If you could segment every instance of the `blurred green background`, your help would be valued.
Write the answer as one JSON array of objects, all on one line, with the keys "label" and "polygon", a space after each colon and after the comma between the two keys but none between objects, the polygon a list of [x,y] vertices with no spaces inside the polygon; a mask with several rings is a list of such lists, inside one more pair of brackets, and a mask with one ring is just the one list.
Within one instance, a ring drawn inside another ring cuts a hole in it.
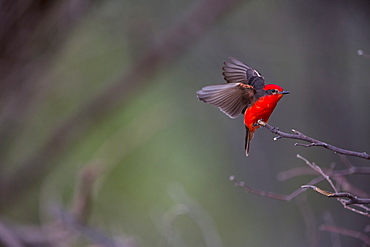
[{"label": "blurred green background", "polygon": [[[339,226],[362,232],[368,222],[368,218],[346,210],[335,200],[328,199],[311,191],[304,192],[297,201],[283,202],[245,193],[228,179],[230,175],[252,187],[281,194],[289,194],[312,179],[312,175],[301,176],[285,181],[276,179],[279,172],[306,166],[304,162],[296,158],[297,153],[325,169],[335,162],[338,169],[346,168],[339,156],[324,149],[295,147],[292,140],[273,141],[274,136],[268,130],[258,130],[252,143],[249,158],[245,157],[243,117],[232,120],[216,108],[197,100],[195,92],[205,85],[224,83],[221,68],[223,61],[232,56],[240,59],[263,74],[267,82],[278,84],[292,93],[280,101],[270,120],[271,124],[287,132],[294,128],[310,136],[340,147],[358,151],[370,151],[369,111],[370,73],[370,59],[356,54],[359,49],[369,52],[370,1],[292,1],[230,1],[229,7],[221,8],[220,14],[202,27],[195,18],[189,18],[198,8],[197,16],[206,19],[221,1],[211,1],[135,0],[71,1],[36,1],[28,4],[5,2],[2,6],[4,23],[9,24],[2,31],[1,71],[2,75],[0,128],[1,150],[1,219],[22,224],[42,225],[51,217],[49,209],[56,205],[68,209],[72,203],[80,171],[89,165],[101,171],[94,188],[88,224],[109,236],[120,236],[142,246],[332,246],[330,233],[317,230],[330,217]],[[369,193],[369,175],[357,175],[346,178],[355,186]],[[359,246],[361,241],[341,235],[342,246]],[[162,52],[143,66],[139,64],[156,47]],[[185,23],[193,28],[171,36],[170,32]],[[110,97],[99,97],[115,85],[123,85]],[[367,161],[349,157],[354,166],[369,166]],[[168,36],[173,39],[169,46],[159,46]],[[318,186],[331,190],[326,182]],[[192,36],[193,29],[200,34]],[[177,47],[179,40],[186,42]],[[13,23],[5,22],[14,17]]]}]

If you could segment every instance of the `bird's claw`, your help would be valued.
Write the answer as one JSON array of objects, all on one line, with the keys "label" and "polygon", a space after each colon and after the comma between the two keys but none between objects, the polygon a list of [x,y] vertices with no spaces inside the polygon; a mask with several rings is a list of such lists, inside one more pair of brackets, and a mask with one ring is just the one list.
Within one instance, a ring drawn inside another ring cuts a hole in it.
[{"label": "bird's claw", "polygon": [[262,119],[259,119],[255,124],[254,122],[253,126],[262,126],[262,127],[266,126],[267,123]]}]

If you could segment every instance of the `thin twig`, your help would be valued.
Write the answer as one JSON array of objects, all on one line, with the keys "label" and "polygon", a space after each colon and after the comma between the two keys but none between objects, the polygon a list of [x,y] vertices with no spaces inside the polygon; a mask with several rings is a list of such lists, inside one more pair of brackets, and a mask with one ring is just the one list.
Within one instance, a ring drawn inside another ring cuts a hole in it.
[{"label": "thin twig", "polygon": [[326,173],[324,173],[322,169],[314,163],[312,162],[310,162],[306,159],[298,154],[297,157],[297,158],[301,159],[314,170],[318,172],[324,179],[328,181],[328,182],[334,190],[336,193],[337,191],[337,190],[330,178]]},{"label": "thin twig", "polygon": [[[281,182],[282,181],[290,179],[294,177],[306,175],[313,175],[318,173],[314,171],[308,167],[296,167],[298,168],[293,168],[289,170],[281,172],[278,174],[278,178]],[[370,174],[370,167],[351,167],[351,168],[339,170],[331,171],[331,172],[324,169],[323,170],[331,177],[342,177],[355,174]]]},{"label": "thin twig", "polygon": [[343,198],[346,200],[345,203],[346,205],[359,204],[370,204],[370,199],[368,198],[360,198],[347,192],[335,192],[335,193],[324,190],[319,188],[315,186],[309,185],[303,185],[302,188],[308,188],[312,189],[317,192],[325,196],[333,198]]},{"label": "thin twig", "polygon": [[294,139],[304,141],[309,143],[310,144],[295,143],[295,146],[301,146],[305,147],[320,146],[339,154],[357,157],[366,159],[370,160],[370,155],[365,152],[359,152],[343,149],[326,143],[305,135],[297,130],[293,129],[292,130],[294,134],[291,134],[280,131],[277,127],[272,126],[265,122],[261,120],[256,121],[259,125],[264,127],[274,134],[275,134],[279,135],[273,139],[276,140],[283,138]]},{"label": "thin twig", "polygon": [[[230,176],[230,180],[234,183],[235,186],[243,188],[245,192],[246,192],[273,199],[285,201],[290,201],[297,196],[302,193],[305,189],[309,188],[313,189],[317,192],[329,197],[337,198],[343,206],[345,208],[356,213],[366,216],[370,217],[370,209],[363,204],[369,204],[370,199],[364,198],[360,198],[349,193],[338,192],[330,178],[330,175],[327,175],[320,167],[301,156],[297,154],[297,157],[301,159],[314,170],[320,174],[320,176],[312,180],[307,184],[302,186],[298,189],[292,193],[288,195],[283,195],[265,191],[261,190],[251,187],[247,186],[244,182],[238,182],[234,176]],[[335,191],[335,194],[321,189],[315,186],[314,185],[324,180],[327,180],[328,182]],[[353,174],[354,170],[353,168],[349,168],[338,172],[336,172],[329,170],[331,174],[337,173],[336,176],[342,176],[345,174]],[[352,206],[355,206],[362,209],[362,210],[357,209]]]},{"label": "thin twig", "polygon": [[[312,169],[316,171],[326,180],[327,180],[330,185],[335,192],[334,193],[323,190],[315,186],[311,185],[304,185],[300,187],[303,188],[310,188],[317,192],[326,196],[329,197],[337,198],[339,202],[343,205],[343,207],[349,210],[360,214],[366,216],[370,217],[370,213],[369,215],[370,210],[369,208],[363,205],[364,204],[368,204],[366,198],[360,198],[360,200],[356,200],[359,198],[356,196],[351,195],[353,194],[338,192],[338,191],[331,180],[329,175],[328,175],[318,166],[299,155],[297,155],[297,157],[305,161],[307,165],[309,165]],[[350,205],[354,205],[362,209],[362,210],[355,209],[355,208],[350,206]],[[366,202],[364,203],[358,203],[360,202]],[[352,170],[352,168],[349,169]]]},{"label": "thin twig", "polygon": [[370,54],[365,53],[363,50],[358,50],[357,53],[359,56],[362,56],[368,59],[370,59]]},{"label": "thin twig", "polygon": [[[365,204],[369,204],[370,199],[366,198],[359,198],[349,193],[344,192],[334,193],[323,190],[315,186],[309,185],[304,185],[300,187],[305,189],[310,188],[319,193],[328,197],[336,198],[340,201],[344,208],[345,208],[351,211],[365,216],[370,217],[370,208],[369,208],[363,205]],[[353,207],[355,206],[363,210],[360,210]]]},{"label": "thin twig", "polygon": [[[243,188],[245,192],[251,193],[257,195],[273,199],[284,201],[290,201],[296,197],[303,192],[304,192],[305,188],[300,188],[292,192],[291,194],[287,195],[283,195],[265,191],[261,190],[251,187],[247,186],[244,182],[238,182],[235,178],[235,177],[231,175],[229,179],[233,182],[235,186]],[[324,180],[321,176],[311,180],[308,184],[313,185],[318,183]]]}]

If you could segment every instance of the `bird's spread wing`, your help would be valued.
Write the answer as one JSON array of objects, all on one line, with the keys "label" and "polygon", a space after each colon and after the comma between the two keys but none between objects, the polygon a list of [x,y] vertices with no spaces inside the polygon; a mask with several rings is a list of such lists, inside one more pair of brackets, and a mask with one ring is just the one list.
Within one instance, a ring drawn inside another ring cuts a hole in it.
[{"label": "bird's spread wing", "polygon": [[263,90],[265,83],[264,77],[258,72],[235,58],[230,58],[230,61],[224,61],[223,71],[224,79],[229,83],[225,84],[207,86],[197,92],[199,100],[216,106],[231,118],[236,118],[239,114],[244,113],[245,110],[260,97],[265,95],[267,93]]},{"label": "bird's spread wing", "polygon": [[255,101],[255,92],[254,88],[250,85],[241,83],[229,83],[225,84],[207,86],[197,92],[199,100],[216,106],[231,118],[235,118],[245,110],[251,103]]},{"label": "bird's spread wing", "polygon": [[235,58],[229,57],[230,61],[225,61],[223,68],[222,66],[224,79],[229,83],[241,83],[249,85],[253,87],[257,94],[257,98],[263,95],[263,88],[265,84],[264,77],[257,71]]}]

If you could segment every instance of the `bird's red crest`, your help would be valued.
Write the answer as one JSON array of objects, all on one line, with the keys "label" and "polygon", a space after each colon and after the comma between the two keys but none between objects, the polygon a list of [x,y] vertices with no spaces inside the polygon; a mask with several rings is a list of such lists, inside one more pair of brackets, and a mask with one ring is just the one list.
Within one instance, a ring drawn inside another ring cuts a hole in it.
[{"label": "bird's red crest", "polygon": [[264,90],[267,90],[276,89],[280,92],[283,91],[283,88],[278,85],[274,84],[268,84],[264,86]]}]

